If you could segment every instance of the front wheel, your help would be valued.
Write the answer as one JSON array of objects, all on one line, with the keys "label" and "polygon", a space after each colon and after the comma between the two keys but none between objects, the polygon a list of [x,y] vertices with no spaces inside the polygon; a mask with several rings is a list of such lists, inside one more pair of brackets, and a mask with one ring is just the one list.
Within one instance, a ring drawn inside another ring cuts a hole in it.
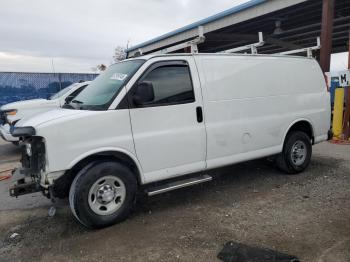
[{"label": "front wheel", "polygon": [[89,165],[82,169],[77,175],[72,183],[69,195],[69,200],[71,209],[75,217],[85,226],[91,228],[102,228],[125,220],[129,214],[134,201],[137,188],[137,183],[134,174],[128,168],[117,162],[111,162],[96,162]]},{"label": "front wheel", "polygon": [[283,171],[289,174],[296,174],[301,172],[305,170],[309,164],[311,159],[312,151],[311,139],[306,133],[299,131],[295,131],[288,134],[284,144],[282,153],[277,156],[276,161],[278,167]]}]

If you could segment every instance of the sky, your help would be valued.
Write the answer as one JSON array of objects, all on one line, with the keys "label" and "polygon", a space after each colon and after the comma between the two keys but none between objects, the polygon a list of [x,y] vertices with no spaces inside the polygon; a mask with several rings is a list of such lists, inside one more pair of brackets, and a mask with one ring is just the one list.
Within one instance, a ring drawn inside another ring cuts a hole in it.
[{"label": "sky", "polygon": [[[97,65],[102,63],[109,65],[112,61],[115,46],[135,45],[224,10],[247,1],[245,0],[119,0],[0,0],[0,71],[49,72],[92,72]],[[331,70],[345,70],[347,65],[347,53],[332,55]]]}]

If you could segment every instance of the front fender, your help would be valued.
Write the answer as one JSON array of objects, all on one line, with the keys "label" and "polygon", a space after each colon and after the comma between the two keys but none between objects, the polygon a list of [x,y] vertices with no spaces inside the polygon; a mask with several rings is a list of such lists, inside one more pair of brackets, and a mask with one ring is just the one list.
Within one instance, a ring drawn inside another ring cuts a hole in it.
[{"label": "front fender", "polygon": [[137,167],[140,175],[141,182],[144,183],[145,180],[143,171],[141,166],[137,158],[134,154],[127,150],[122,148],[112,147],[103,147],[88,151],[83,154],[80,155],[70,162],[68,170],[72,168],[78,163],[82,160],[90,156],[105,152],[110,152],[121,153],[128,156],[129,157],[133,160]]}]

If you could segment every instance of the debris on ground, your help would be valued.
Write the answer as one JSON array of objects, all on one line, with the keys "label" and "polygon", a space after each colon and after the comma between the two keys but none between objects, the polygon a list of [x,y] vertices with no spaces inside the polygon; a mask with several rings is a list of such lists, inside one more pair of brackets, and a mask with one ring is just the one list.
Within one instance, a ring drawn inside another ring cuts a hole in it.
[{"label": "debris on ground", "polygon": [[52,205],[49,209],[48,214],[49,217],[54,217],[56,213],[56,208],[53,206]]},{"label": "debris on ground", "polygon": [[1,177],[0,175],[0,181],[5,180],[11,178],[11,175],[7,175],[7,176],[2,175]]},{"label": "debris on ground", "polygon": [[6,170],[0,171],[0,181],[5,180],[11,178],[12,174],[12,169],[8,169],[10,170]]},{"label": "debris on ground", "polygon": [[12,235],[11,233],[10,239],[13,239],[17,237],[18,236],[20,235],[17,233],[13,233]]},{"label": "debris on ground", "polygon": [[350,145],[350,140],[344,140],[340,139],[334,140],[335,139],[328,141],[329,143],[341,145]]},{"label": "debris on ground", "polygon": [[268,262],[272,261],[279,262],[297,262],[300,260],[296,256],[292,256],[287,254],[281,253],[277,251],[265,248],[253,247],[243,244],[231,241],[225,244],[223,248],[218,255],[219,259],[225,262],[242,262],[251,261]]}]

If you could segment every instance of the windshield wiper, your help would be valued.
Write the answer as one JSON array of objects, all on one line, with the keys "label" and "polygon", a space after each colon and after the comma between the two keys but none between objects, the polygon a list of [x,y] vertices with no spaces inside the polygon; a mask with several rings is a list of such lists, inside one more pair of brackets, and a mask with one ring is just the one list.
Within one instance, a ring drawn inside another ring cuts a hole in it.
[{"label": "windshield wiper", "polygon": [[73,100],[71,101],[72,103],[83,104],[83,102],[78,100]]}]

